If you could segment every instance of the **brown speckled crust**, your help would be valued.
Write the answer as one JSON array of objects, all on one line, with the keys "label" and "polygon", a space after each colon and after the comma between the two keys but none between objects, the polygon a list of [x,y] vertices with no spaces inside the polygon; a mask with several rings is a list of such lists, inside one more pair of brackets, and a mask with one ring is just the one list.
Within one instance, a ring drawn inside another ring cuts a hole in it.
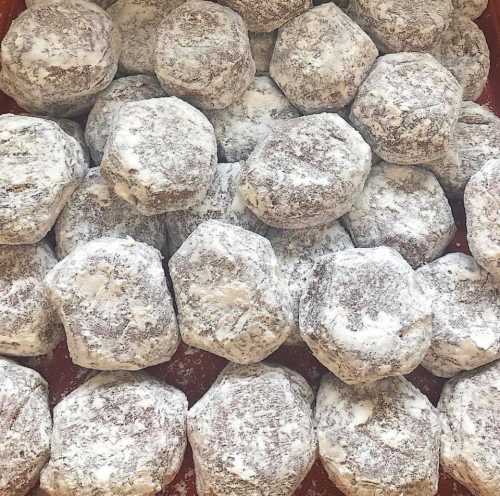
[{"label": "brown speckled crust", "polygon": [[498,413],[500,409],[500,361],[476,370],[460,374],[445,385],[438,405],[443,431],[441,442],[441,464],[443,469],[477,496],[498,496],[500,492],[500,419]]},{"label": "brown speckled crust", "polygon": [[500,160],[491,160],[477,173],[473,176],[466,187],[464,197],[467,225],[467,237],[470,250],[476,261],[500,283]]},{"label": "brown speckled crust", "polygon": [[168,94],[178,96],[203,109],[209,110],[225,108],[241,97],[255,76],[255,64],[252,58],[247,28],[240,16],[227,7],[203,0],[189,0],[163,18],[159,28],[157,45],[155,55],[155,71],[162,86]]},{"label": "brown speckled crust", "polygon": [[249,32],[249,38],[252,55],[256,66],[256,75],[265,75],[269,73],[269,68],[277,37],[278,32],[277,30],[269,33],[263,33]]},{"label": "brown speckled crust", "polygon": [[338,115],[325,113],[281,121],[276,124],[268,136],[258,144],[242,168],[240,179],[240,190],[247,205],[263,222],[276,228],[296,229],[316,226],[334,221],[351,209],[354,197],[360,193],[371,166],[371,155],[370,148],[358,133]]},{"label": "brown speckled crust", "polygon": [[351,108],[350,120],[372,147],[374,152],[386,161],[402,164],[417,164],[443,158],[446,152],[458,118],[462,95],[462,88],[450,72],[442,66],[430,54],[408,53],[400,53],[379,57],[374,67],[360,88]]},{"label": "brown speckled crust", "polygon": [[408,374],[419,365],[428,349],[431,341],[431,308],[412,268],[395,250],[385,247],[367,249],[347,249],[322,258],[314,266],[300,303],[300,332],[304,340],[318,360],[343,381],[350,384],[373,382],[389,376]]},{"label": "brown speckled crust", "polygon": [[346,249],[354,247],[348,234],[339,222],[335,223],[313,228],[292,230],[276,229],[270,228],[265,235],[270,241],[277,257],[292,297],[295,327],[285,344],[290,345],[299,345],[304,344],[299,332],[299,302],[308,281],[310,273],[314,265],[321,257]]},{"label": "brown speckled crust", "polygon": [[35,371],[18,365],[14,362],[0,357],[0,496],[24,496],[36,484],[41,469],[49,459],[52,424],[48,401],[48,386],[44,379]]},{"label": "brown speckled crust", "polygon": [[122,74],[154,74],[154,52],[156,47],[158,26],[165,15],[186,1],[184,0],[117,0],[107,11],[120,31],[122,38],[122,47],[117,71]]},{"label": "brown speckled crust", "polygon": [[474,19],[478,18],[485,10],[488,4],[488,0],[452,0],[453,7],[460,13]]},{"label": "brown speckled crust", "polygon": [[221,4],[225,5],[229,7],[240,14],[248,27],[249,31],[258,32],[270,32],[279,28],[295,17],[312,7],[312,0],[216,0]]},{"label": "brown speckled crust", "polygon": [[316,457],[317,444],[312,412],[313,392],[302,376],[287,368],[264,363],[246,366],[232,364],[227,366],[206,394],[188,412],[188,437],[193,450],[195,466],[197,494],[201,496],[291,496],[307,474]]},{"label": "brown speckled crust", "polygon": [[304,113],[308,114],[337,111],[350,103],[378,55],[378,51],[371,39],[338,7],[331,2],[314,8],[289,22],[279,32],[270,67],[270,74],[293,104]]},{"label": "brown speckled crust", "polygon": [[443,34],[432,52],[436,59],[454,75],[463,88],[463,100],[476,100],[481,94],[486,84],[490,67],[490,54],[484,33],[480,29],[473,21],[464,16],[454,15],[447,30]]},{"label": "brown speckled crust", "polygon": [[436,375],[442,377],[451,377],[464,370],[470,370],[500,358],[500,289],[489,274],[478,266],[471,256],[453,252],[416,271],[433,307],[433,333],[431,346],[422,365]]},{"label": "brown speckled crust", "polygon": [[235,226],[218,221],[211,220],[201,224],[170,259],[169,268],[174,287],[179,316],[179,325],[182,338],[188,345],[200,348],[238,363],[246,364],[259,362],[276,350],[287,338],[293,325],[293,319],[291,298],[274,253],[268,240],[256,234]]},{"label": "brown speckled crust", "polygon": [[121,43],[119,31],[114,27],[111,18],[99,7],[93,3],[77,0],[54,0],[49,2],[43,2],[27,10],[12,22],[11,26],[1,45],[2,67],[0,75],[0,88],[15,100],[23,108],[30,112],[66,117],[82,114],[92,106],[96,94],[111,82],[116,72]]},{"label": "brown speckled crust", "polygon": [[103,91],[97,95],[95,103],[88,116],[85,131],[85,138],[90,150],[94,162],[99,165],[102,159],[105,145],[110,134],[113,115],[121,107],[123,103],[161,97],[165,95],[156,78],[146,75],[138,75],[121,78],[114,81]]},{"label": "brown speckled crust", "polygon": [[316,408],[316,418],[320,457],[330,477],[337,487],[347,495],[358,496],[434,496],[438,488],[439,448],[441,431],[438,414],[427,398],[415,387],[403,377],[384,379],[373,384],[353,386],[347,385],[328,373],[323,379],[318,394]]},{"label": "brown speckled crust", "polygon": [[176,350],[179,339],[175,313],[162,266],[160,253],[156,249],[132,239],[100,238],[77,248],[47,274],[45,281],[51,302],[55,307],[66,331],[69,351],[73,362],[83,367],[104,370],[136,370],[168,361]]},{"label": "brown speckled crust", "polygon": [[45,242],[34,245],[0,246],[0,353],[5,355],[26,356],[44,355],[53,350],[63,336],[62,327],[57,318],[54,310],[49,303],[43,281],[46,274],[57,262],[53,252]]},{"label": "brown speckled crust", "polygon": [[262,234],[268,229],[245,205],[240,195],[238,187],[240,168],[239,162],[229,164],[218,164],[214,177],[206,196],[202,203],[195,207],[166,214],[166,223],[168,234],[170,255],[174,253],[197,227],[205,221],[212,220],[219,220],[226,223],[236,225],[244,229]]},{"label": "brown speckled crust", "polygon": [[488,160],[500,158],[500,118],[486,108],[472,102],[468,101],[462,104],[452,143],[444,159],[422,165],[434,173],[449,197],[461,199],[466,185],[470,178],[484,166]]},{"label": "brown speckled crust", "polygon": [[[87,0],[98,5],[102,8],[105,9],[109,7],[109,6],[117,0]],[[26,7],[29,8],[39,4],[48,2],[54,0],[25,0]]]},{"label": "brown speckled crust", "polygon": [[81,184],[68,201],[61,213],[55,225],[56,245],[56,252],[59,259],[65,258],[73,249],[94,239],[105,237],[125,238],[129,236],[138,241],[151,245],[163,253],[167,254],[167,235],[164,216],[143,216],[132,206],[116,195],[110,186],[101,175],[99,167],[90,170]]},{"label": "brown speckled crust", "polygon": [[87,170],[81,146],[55,123],[45,119],[7,114],[0,116],[0,244],[34,244],[41,240],[52,227],[64,205],[85,175]]},{"label": "brown speckled crust", "polygon": [[214,127],[218,143],[219,157],[226,162],[236,162],[247,159],[257,144],[268,135],[276,120],[295,118],[301,115],[298,109],[294,108],[269,76],[261,76],[256,78],[239,100],[224,109],[204,112]]},{"label": "brown speckled crust", "polygon": [[437,43],[441,35],[448,25],[452,11],[451,0],[350,0],[348,10],[349,14],[371,37],[383,53],[410,52],[424,52],[432,49]]},{"label": "brown speckled crust", "polygon": [[135,373],[121,371],[100,373],[85,383],[62,400],[54,409],[54,426],[51,451],[51,460],[41,474],[41,488],[44,495],[55,496],[67,495],[76,496],[150,496],[159,492],[172,481],[181,465],[186,445],[186,419],[188,403],[182,392],[141,372]]},{"label": "brown speckled crust", "polygon": [[105,148],[101,168],[102,175],[113,187],[117,195],[136,207],[142,215],[155,215],[188,208],[201,203],[206,194],[216,168],[217,158],[217,146],[213,127],[202,113],[187,103],[175,97],[168,97],[124,103],[113,116],[113,126]]},{"label": "brown speckled crust", "polygon": [[343,219],[356,247],[388,246],[396,249],[414,267],[418,267],[433,260],[442,255],[454,236],[456,229],[451,208],[437,180],[430,172],[420,168],[395,165],[383,162],[374,166],[361,194],[356,197],[352,210]]}]

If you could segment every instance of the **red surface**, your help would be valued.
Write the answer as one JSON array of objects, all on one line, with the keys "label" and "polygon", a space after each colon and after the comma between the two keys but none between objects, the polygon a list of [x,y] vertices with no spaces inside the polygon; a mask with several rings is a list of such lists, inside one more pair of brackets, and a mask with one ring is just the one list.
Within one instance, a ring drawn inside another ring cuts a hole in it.
[{"label": "red surface", "polygon": [[[188,397],[191,405],[199,399],[209,387],[226,363],[223,359],[202,351],[188,349],[183,344],[169,363],[149,369],[151,373],[184,391]],[[36,369],[48,380],[51,390],[51,406],[55,405],[58,401],[85,381],[92,372],[73,365],[69,358],[67,348],[63,342],[51,356],[23,360],[23,363]],[[491,69],[489,82],[478,103],[487,105],[498,114],[500,110],[500,5],[494,6],[495,0],[490,0],[489,8],[477,22],[486,35],[491,52]],[[273,355],[271,359],[298,371],[304,375],[313,387],[317,387],[319,378],[325,370],[306,349],[282,348]],[[329,480],[321,464],[317,462],[297,492],[295,496],[340,496],[341,494]],[[164,492],[163,496],[196,496],[191,453],[188,449],[183,466],[176,479]],[[437,403],[444,381],[419,368],[407,377],[428,396],[433,403]],[[0,0],[0,39],[4,36],[11,19],[24,9],[23,1],[15,0]],[[465,231],[463,206],[458,203],[452,206],[459,230],[455,239],[449,247],[449,251],[468,251]],[[469,492],[442,473],[438,496],[470,496]],[[0,113],[15,112],[20,110],[10,99],[0,93]]]}]

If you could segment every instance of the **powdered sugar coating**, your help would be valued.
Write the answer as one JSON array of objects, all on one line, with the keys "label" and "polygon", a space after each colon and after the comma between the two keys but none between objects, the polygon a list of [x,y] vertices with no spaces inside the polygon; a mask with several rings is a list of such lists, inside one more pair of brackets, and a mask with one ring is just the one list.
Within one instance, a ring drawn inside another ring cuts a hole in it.
[{"label": "powdered sugar coating", "polygon": [[111,132],[113,115],[121,107],[123,103],[161,97],[166,95],[155,78],[147,75],[138,75],[120,78],[114,81],[104,90],[98,94],[94,105],[89,113],[85,129],[85,138],[88,144],[94,162],[99,165],[102,159],[104,148]]},{"label": "powdered sugar coating", "polygon": [[467,185],[464,197],[467,225],[467,236],[469,247],[476,261],[500,283],[500,160],[490,160],[480,171],[473,176]]},{"label": "powdered sugar coating", "polygon": [[437,180],[429,171],[416,167],[406,167],[383,162],[373,166],[362,193],[356,197],[352,210],[343,219],[356,247],[388,246],[397,250],[415,268],[433,260],[442,255],[454,236],[456,229],[451,208]]},{"label": "powdered sugar coating", "polygon": [[349,104],[353,99],[360,85],[368,73],[378,54],[378,50],[367,34],[338,7],[331,2],[312,9],[294,19],[280,29],[270,67],[270,74],[293,104],[301,111],[306,114],[337,111]]},{"label": "powdered sugar coating", "polygon": [[63,258],[76,248],[92,240],[104,237],[125,238],[129,236],[138,241],[151,245],[163,253],[167,253],[167,235],[164,216],[143,216],[132,206],[123,200],[114,193],[112,188],[103,178],[99,168],[92,168],[88,172],[86,177],[64,207],[55,225],[56,245],[56,252],[59,259]]},{"label": "powdered sugar coating", "polygon": [[203,349],[237,363],[247,364],[261,361],[277,349],[287,338],[293,325],[292,305],[290,296],[275,255],[268,240],[256,234],[220,221],[211,220],[201,224],[189,237],[169,261],[170,274],[173,282],[178,310],[180,331],[183,341],[189,345]]},{"label": "powdered sugar coating", "polygon": [[116,72],[121,42],[119,32],[113,26],[111,18],[96,4],[80,0],[55,0],[48,2],[42,2],[25,11],[13,21],[2,43],[2,70],[0,74],[0,87],[23,108],[30,112],[65,117],[82,114],[92,106],[96,94],[111,82]]},{"label": "powdered sugar coating", "polygon": [[158,27],[163,17],[186,0],[117,0],[106,10],[120,30],[122,38],[122,47],[120,55],[118,70],[121,74],[154,74],[154,53],[156,48]]},{"label": "powdered sugar coating", "polygon": [[425,52],[432,49],[438,42],[443,32],[447,28],[452,11],[451,0],[350,0],[348,8],[349,14],[371,37],[383,53],[412,52]]},{"label": "powdered sugar coating", "polygon": [[452,0],[453,7],[460,13],[473,19],[478,18],[486,9],[488,4],[488,0]]},{"label": "powdered sugar coating", "polygon": [[218,143],[219,155],[223,161],[236,162],[247,159],[257,144],[268,135],[276,120],[300,117],[300,112],[294,108],[269,76],[262,76],[256,78],[239,100],[222,110],[205,111],[205,113],[214,127]]},{"label": "powdered sugar coating", "polygon": [[24,496],[37,482],[40,471],[49,458],[52,424],[48,401],[48,386],[44,379],[35,371],[18,365],[14,362],[0,357],[0,496]]},{"label": "powdered sugar coating", "polygon": [[441,464],[444,470],[470,490],[472,494],[479,496],[497,496],[500,490],[500,438],[496,434],[500,428],[500,421],[498,414],[500,407],[500,362],[496,362],[475,371],[463,373],[448,382],[445,386],[438,405],[443,429],[441,441]]},{"label": "powdered sugar coating", "polygon": [[100,238],[77,248],[49,272],[45,279],[51,301],[65,327],[70,355],[74,363],[83,367],[104,370],[137,370],[170,360],[176,350],[179,340],[176,317],[162,266],[160,253],[156,249],[132,239]]},{"label": "powdered sugar coating", "polygon": [[312,0],[219,0],[220,3],[229,7],[240,14],[248,27],[249,31],[258,32],[270,32],[277,29],[308,9],[312,7]]},{"label": "powdered sugar coating", "polygon": [[181,465],[186,445],[186,431],[187,399],[182,392],[141,372],[135,373],[121,371],[100,373],[85,383],[62,400],[54,409],[54,428],[50,461],[41,474],[41,490],[50,496],[69,494],[76,496],[107,496],[112,495],[135,496],[148,496],[160,492],[175,476]]},{"label": "powdered sugar coating", "polygon": [[373,384],[352,386],[346,385],[330,373],[323,377],[317,397],[316,416],[320,458],[331,479],[344,494],[359,496],[383,495],[388,496],[434,496],[438,490],[440,427],[439,418],[435,409],[422,393],[403,377],[386,378]]},{"label": "powdered sugar coating", "polygon": [[305,477],[315,460],[317,443],[312,415],[313,392],[302,376],[282,366],[262,363],[248,366],[228,365],[208,391],[188,412],[188,437],[193,450],[195,464],[197,495],[202,496],[216,494],[222,496],[258,496],[264,494],[271,496],[291,496]]},{"label": "powdered sugar coating", "polygon": [[44,241],[35,245],[0,246],[0,353],[7,355],[24,356],[32,356],[48,354],[63,337],[62,327],[57,318],[54,310],[49,303],[43,281],[46,274],[57,262],[51,248]]},{"label": "powdered sugar coating", "polygon": [[242,167],[240,182],[240,191],[249,209],[266,224],[279,228],[292,229],[311,227],[332,222],[350,210],[354,199],[361,191],[371,166],[371,155],[370,148],[358,133],[338,115],[325,113],[286,120],[275,125],[267,137],[260,142]]},{"label": "powdered sugar coating", "polygon": [[452,73],[463,88],[463,99],[468,100],[476,100],[481,94],[486,84],[490,67],[490,54],[484,33],[471,19],[462,15],[454,15],[447,29],[442,35],[432,52],[438,61]]},{"label": "powdered sugar coating", "polygon": [[219,220],[226,223],[235,225],[247,230],[259,233],[263,233],[267,228],[245,205],[240,195],[238,187],[240,164],[236,163],[227,164],[219,163],[206,196],[201,204],[191,208],[166,214],[166,223],[168,234],[170,254],[173,254],[199,225],[208,220]]},{"label": "powdered sugar coating", "polygon": [[286,343],[290,345],[304,344],[299,332],[299,305],[302,294],[307,285],[311,270],[316,262],[322,257],[346,249],[354,247],[350,238],[339,222],[313,228],[292,230],[276,229],[270,228],[265,235],[270,241],[280,265],[293,301],[293,310],[295,326]]},{"label": "powdered sugar coating", "polygon": [[350,121],[372,147],[374,152],[386,161],[401,164],[417,164],[443,158],[447,150],[458,118],[462,95],[462,88],[452,74],[428,54],[412,53],[399,53],[384,56],[379,58],[368,76],[361,86],[351,108]]},{"label": "powdered sugar coating", "polygon": [[136,207],[142,215],[155,215],[188,208],[201,203],[206,194],[214,173],[217,160],[217,148],[213,127],[202,113],[190,105],[175,97],[168,97],[124,103],[116,112],[101,164],[101,174],[112,185],[117,195]]},{"label": "powdered sugar coating", "polygon": [[449,197],[454,198],[462,198],[464,189],[471,176],[478,172],[490,159],[497,159],[500,155],[500,118],[488,109],[470,101],[465,101],[462,105],[452,141],[446,155],[443,159],[424,165],[435,174]]},{"label": "powdered sugar coating", "polygon": [[269,68],[277,37],[278,31],[273,31],[268,33],[249,32],[249,39],[252,56],[254,60],[256,68],[256,76],[269,74]]},{"label": "powdered sugar coating", "polygon": [[[102,8],[105,9],[111,5],[115,0],[87,0],[98,5]],[[52,0],[25,0],[26,8],[30,8],[43,2],[54,1]]]},{"label": "powdered sugar coating", "polygon": [[347,249],[322,258],[316,263],[310,275],[308,284],[302,296],[299,314],[301,336],[320,362],[346,383],[353,384],[373,382],[390,376],[408,374],[418,366],[429,348],[431,337],[431,308],[412,268],[395,250],[385,247],[367,249]]},{"label": "powdered sugar coating", "polygon": [[442,377],[451,377],[464,370],[470,370],[500,358],[500,290],[488,273],[479,267],[472,257],[458,252],[443,257],[417,271],[418,276],[433,306],[433,332],[431,346],[422,364],[435,375]]},{"label": "powdered sugar coating", "polygon": [[19,115],[5,114],[0,116],[0,175],[2,179],[0,185],[0,244],[34,244],[41,240],[52,227],[64,205],[85,175],[87,168],[81,148],[75,140],[67,134],[56,124],[49,120]]},{"label": "powdered sugar coating", "polygon": [[159,27],[158,40],[155,55],[155,72],[162,86],[168,94],[180,97],[205,110],[225,108],[240,98],[252,81],[255,74],[255,64],[252,58],[247,28],[240,16],[231,9],[215,3],[202,0],[189,0],[163,18]]}]

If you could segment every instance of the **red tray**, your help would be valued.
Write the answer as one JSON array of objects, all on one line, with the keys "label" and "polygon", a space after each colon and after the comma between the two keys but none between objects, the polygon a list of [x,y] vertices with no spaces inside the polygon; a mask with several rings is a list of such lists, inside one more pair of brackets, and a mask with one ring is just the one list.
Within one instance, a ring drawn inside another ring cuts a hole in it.
[{"label": "red tray", "polygon": [[[149,372],[155,376],[184,391],[192,405],[206,392],[226,363],[224,359],[200,350],[189,349],[182,344],[174,357],[169,363],[151,368]],[[38,370],[47,380],[50,386],[50,400],[52,407],[66,395],[85,381],[91,371],[76,366],[71,362],[64,342],[49,356],[19,360],[24,364]],[[490,0],[489,7],[477,22],[485,34],[491,51],[491,68],[488,84],[478,103],[485,104],[500,116],[500,5],[495,5],[496,0]],[[270,359],[294,369],[303,374],[313,387],[317,388],[321,375],[326,371],[306,349],[282,347]],[[301,486],[296,492],[296,496],[342,496],[341,492],[331,483],[318,460]],[[162,496],[196,496],[192,454],[188,447],[183,465],[177,477],[162,494]],[[420,367],[407,377],[436,405],[445,381],[432,375]],[[25,8],[22,0],[0,0],[0,39],[4,36],[12,20]],[[463,205],[455,202],[452,206],[459,232],[447,250],[451,252],[458,251],[469,253],[466,238]],[[441,473],[438,496],[471,496],[469,492],[446,475]],[[0,92],[0,113],[19,112],[19,107],[10,99]]]}]

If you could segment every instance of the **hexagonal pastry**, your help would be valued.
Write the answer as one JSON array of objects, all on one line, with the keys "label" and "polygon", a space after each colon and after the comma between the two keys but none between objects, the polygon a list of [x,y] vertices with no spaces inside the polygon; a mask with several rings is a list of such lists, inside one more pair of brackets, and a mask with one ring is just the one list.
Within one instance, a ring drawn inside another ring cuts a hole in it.
[{"label": "hexagonal pastry", "polygon": [[0,116],[0,133],[2,137],[0,144],[0,244],[33,244],[39,242],[52,227],[66,202],[86,174],[87,166],[80,145],[54,122],[44,119],[19,115],[5,114]]},{"label": "hexagonal pastry", "polygon": [[137,370],[170,360],[177,348],[179,340],[176,318],[161,261],[161,254],[152,247],[129,238],[99,238],[76,248],[47,274],[45,281],[51,302],[55,307],[66,331],[69,351],[73,362],[83,367],[104,370]]},{"label": "hexagonal pastry", "polygon": [[317,444],[312,411],[313,391],[301,375],[282,366],[261,363],[245,366],[231,364],[226,367],[205,395],[188,412],[188,436],[194,455],[197,495],[202,496],[216,495],[223,496],[255,496],[263,494],[277,496],[291,496],[306,476],[316,457]]},{"label": "hexagonal pastry", "polygon": [[179,325],[182,338],[188,345],[203,349],[237,363],[245,364],[259,362],[276,350],[287,338],[293,326],[293,319],[291,298],[274,253],[268,240],[256,234],[220,221],[211,220],[201,224],[188,238],[168,262],[174,288],[179,316]]}]

